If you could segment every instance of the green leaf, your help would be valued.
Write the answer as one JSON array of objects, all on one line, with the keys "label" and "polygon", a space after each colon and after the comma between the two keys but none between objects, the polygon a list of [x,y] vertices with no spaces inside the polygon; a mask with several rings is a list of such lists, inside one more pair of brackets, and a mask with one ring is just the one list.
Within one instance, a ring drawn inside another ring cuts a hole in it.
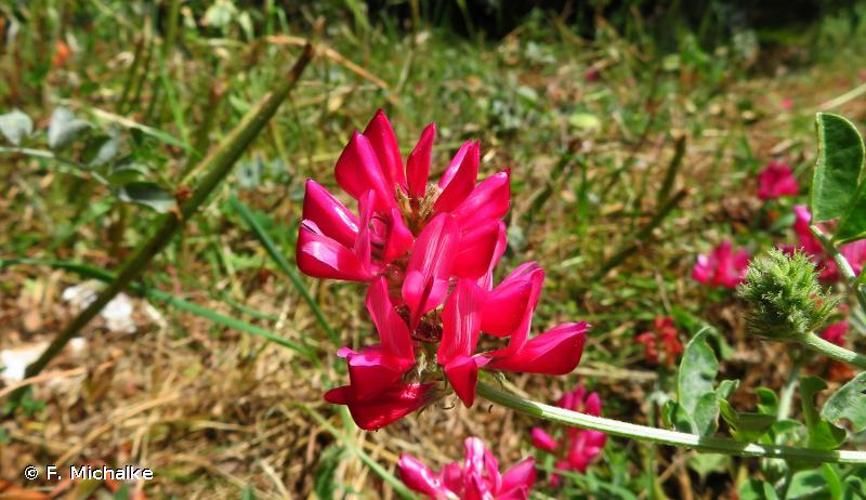
[{"label": "green leaf", "polygon": [[120,187],[138,181],[145,181],[150,174],[148,167],[139,163],[131,162],[129,163],[123,163],[112,167],[109,172],[107,178],[111,186],[116,187]]},{"label": "green leaf", "polygon": [[794,474],[788,487],[786,496],[786,500],[811,499],[827,499],[831,498],[829,492],[826,478],[820,469],[800,471]]},{"label": "green leaf", "polygon": [[866,484],[861,478],[852,476],[846,478],[843,487],[843,494],[842,498],[845,500],[861,500],[866,498]]},{"label": "green leaf", "polygon": [[842,498],[844,489],[844,486],[836,466],[829,463],[824,463],[820,468],[821,471],[827,484],[829,494],[831,498],[836,499]]},{"label": "green leaf", "polygon": [[48,130],[48,145],[53,150],[57,150],[65,148],[78,138],[82,133],[88,130],[91,126],[87,121],[76,118],[71,111],[63,107],[59,107],[54,110],[51,117]]},{"label": "green leaf", "polygon": [[662,409],[662,415],[665,425],[679,431],[684,432],[691,433],[693,425],[689,416],[682,407],[676,402],[672,400],[668,400],[664,405]]},{"label": "green leaf", "polygon": [[718,397],[714,389],[715,380],[718,370],[718,362],[714,352],[707,342],[708,331],[704,330],[693,337],[686,347],[679,369],[677,382],[678,402],[692,423],[692,431],[704,435],[711,433],[716,429],[719,408],[718,403]]},{"label": "green leaf", "polygon": [[701,453],[693,455],[687,459],[687,465],[698,474],[702,482],[705,481],[707,476],[711,473],[725,473],[731,465],[731,457],[727,455],[706,453]]},{"label": "green leaf", "polygon": [[809,447],[815,449],[830,450],[838,448],[844,441],[846,437],[846,431],[834,426],[820,416],[815,406],[815,395],[827,388],[827,384],[821,379],[813,376],[802,377],[800,383],[800,391],[804,418],[809,434]]},{"label": "green leaf", "polygon": [[827,401],[821,411],[820,416],[838,427],[843,427],[842,419],[847,420],[850,424],[853,432],[858,433],[866,429],[866,372],[860,374],[836,391]]},{"label": "green leaf", "polygon": [[739,500],[778,500],[778,495],[770,483],[757,479],[750,479],[740,484],[737,491]]},{"label": "green leaf", "polygon": [[866,238],[866,182],[862,182],[858,187],[854,200],[850,204],[848,208],[841,218],[833,236],[834,242],[841,244]]},{"label": "green leaf", "polygon": [[82,155],[81,162],[91,167],[96,167],[106,164],[116,156],[118,152],[120,143],[119,135],[115,130],[110,133],[88,138],[85,145]]},{"label": "green leaf", "polygon": [[176,200],[172,194],[154,182],[137,181],[125,184],[117,191],[117,197],[122,201],[140,204],[148,207],[160,213],[166,213],[172,210],[176,205]]},{"label": "green leaf", "polygon": [[854,125],[846,119],[838,115],[826,113],[818,113],[816,117],[816,125],[818,140],[818,156],[813,177],[811,197],[811,206],[814,222],[828,221],[846,213],[854,197],[864,160],[864,146],[862,138]]},{"label": "green leaf", "polygon": [[768,432],[776,421],[776,416],[758,413],[737,412],[727,400],[719,400],[721,414],[724,419],[732,429],[732,434],[735,439],[744,442],[756,442],[762,436]]},{"label": "green leaf", "polygon": [[0,132],[12,145],[19,146],[23,138],[32,134],[33,128],[33,122],[29,116],[17,109],[0,116]]},{"label": "green leaf", "polygon": [[774,416],[778,414],[778,397],[774,391],[766,387],[758,387],[755,391],[755,393],[758,398],[757,410],[762,414]]}]

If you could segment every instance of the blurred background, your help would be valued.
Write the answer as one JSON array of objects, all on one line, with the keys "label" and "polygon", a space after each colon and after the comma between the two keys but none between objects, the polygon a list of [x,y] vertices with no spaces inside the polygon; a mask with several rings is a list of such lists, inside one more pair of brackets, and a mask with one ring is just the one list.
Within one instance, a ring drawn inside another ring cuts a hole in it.
[{"label": "blurred background", "polygon": [[[566,377],[511,376],[510,382],[536,400],[552,402],[579,383],[601,395],[607,417],[664,427],[659,411],[675,392],[675,363],[654,361],[636,337],[655,328],[656,318],[672,318],[681,342],[709,327],[721,359],[721,377],[742,379],[731,404],[753,409],[758,387],[782,389],[791,363],[784,346],[746,337],[742,305],[730,290],[710,288],[689,278],[695,258],[727,239],[753,252],[794,241],[792,204],[804,201],[815,155],[814,114],[819,110],[838,112],[862,125],[866,112],[866,3],[838,1],[471,1],[116,1],[10,0],[0,5],[0,221],[0,395],[21,381],[24,368],[90,299],[195,184],[198,162],[283,75],[309,39],[320,49],[292,95],[243,156],[211,202],[155,260],[142,280],[117,298],[73,341],[17,407],[0,423],[0,491],[10,495],[69,495],[74,498],[394,498],[393,473],[399,452],[410,452],[436,467],[459,458],[466,435],[484,437],[504,465],[534,453],[528,441],[532,420],[481,401],[467,410],[451,395],[433,408],[374,433],[359,432],[343,410],[323,403],[321,395],[346,377],[334,351],[342,345],[359,346],[372,333],[359,285],[300,278],[293,260],[305,178],[313,178],[337,192],[332,167],[353,130],[362,129],[378,108],[385,109],[407,154],[428,122],[438,125],[433,172],[440,172],[463,140],[481,140],[481,177],[510,166],[513,202],[508,221],[509,246],[498,276],[531,259],[540,262],[547,275],[534,331],[571,319],[593,323],[581,366]],[[761,468],[760,463],[610,439],[599,461],[554,489],[541,478],[538,498],[736,498],[737,485]],[[31,463],[135,464],[154,468],[156,481],[129,484],[23,482],[20,470]],[[763,201],[757,195],[756,174],[773,160],[789,164],[800,183],[800,197]],[[316,351],[317,363],[266,338],[269,334]],[[863,345],[864,318],[851,315],[850,341]],[[824,375],[833,367],[817,359],[807,369]]]}]

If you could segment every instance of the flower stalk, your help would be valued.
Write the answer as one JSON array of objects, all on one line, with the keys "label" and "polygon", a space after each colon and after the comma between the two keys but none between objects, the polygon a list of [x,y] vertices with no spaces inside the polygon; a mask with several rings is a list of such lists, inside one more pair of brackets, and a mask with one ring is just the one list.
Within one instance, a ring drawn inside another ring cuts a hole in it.
[{"label": "flower stalk", "polygon": [[753,457],[828,463],[866,464],[866,452],[843,450],[829,451],[796,447],[745,443],[729,438],[709,436],[702,436],[639,425],[606,418],[593,416],[529,400],[499,389],[480,381],[477,387],[477,394],[491,402],[531,416],[575,427],[599,431],[626,438],[670,446],[690,448],[700,452]]},{"label": "flower stalk", "polygon": [[[28,366],[25,372],[25,378],[33,377],[42,371],[54,357],[60,353],[69,341],[101,311],[117,294],[142,275],[152,260],[171,240],[189,218],[203,205],[210,195],[228,174],[236,161],[261,130],[274,115],[279,107],[293,89],[314,54],[312,46],[308,44],[285,78],[248,113],[210,155],[203,159],[198,168],[205,173],[189,199],[182,203],[175,213],[166,214],[156,231],[136,252],[120,271],[116,279],[107,287],[57,335],[38,359]],[[20,389],[11,395],[11,401],[17,401],[24,394]]]},{"label": "flower stalk", "polygon": [[801,339],[804,345],[810,349],[834,360],[849,364],[862,370],[866,370],[866,356],[852,351],[828,341],[813,333],[810,333]]}]

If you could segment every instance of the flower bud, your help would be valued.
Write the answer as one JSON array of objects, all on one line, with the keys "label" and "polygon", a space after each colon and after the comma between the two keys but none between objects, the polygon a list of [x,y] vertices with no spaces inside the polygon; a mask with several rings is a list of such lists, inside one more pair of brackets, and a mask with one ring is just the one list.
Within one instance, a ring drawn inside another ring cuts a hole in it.
[{"label": "flower bud", "polygon": [[819,284],[813,262],[806,256],[798,251],[789,256],[776,249],[771,249],[767,255],[752,260],[746,275],[746,281],[738,287],[738,295],[750,303],[751,309],[748,318],[749,329],[755,334],[781,340],[797,340],[822,327],[837,305],[837,299],[828,297]]}]

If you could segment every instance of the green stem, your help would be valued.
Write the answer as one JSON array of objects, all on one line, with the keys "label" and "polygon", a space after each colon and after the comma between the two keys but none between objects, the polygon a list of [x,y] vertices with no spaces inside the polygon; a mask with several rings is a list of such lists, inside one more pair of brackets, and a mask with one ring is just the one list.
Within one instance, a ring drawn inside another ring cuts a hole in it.
[{"label": "green stem", "polygon": [[496,388],[480,381],[476,393],[492,402],[535,417],[571,426],[604,432],[612,435],[671,446],[690,448],[700,452],[764,458],[772,458],[816,462],[866,464],[866,452],[843,450],[830,451],[784,446],[744,443],[728,438],[698,435],[666,430],[598,417],[528,400]]},{"label": "green stem", "polygon": [[852,365],[862,370],[866,370],[866,356],[849,350],[825,340],[814,333],[810,333],[800,341],[808,348],[832,359]]},{"label": "green stem", "polygon": [[[307,44],[302,54],[284,79],[278,85],[275,90],[266,96],[252,109],[218,146],[211,155],[202,160],[203,170],[207,172],[190,198],[182,204],[178,212],[166,214],[155,233],[137,250],[135,254],[123,267],[114,281],[100,293],[92,303],[75,317],[54,339],[37,360],[28,366],[25,372],[25,379],[37,375],[65,346],[70,340],[101,311],[103,307],[122,290],[142,275],[151,261],[171,240],[189,218],[194,215],[229,172],[236,161],[274,114],[293,88],[313,56],[313,47]],[[23,391],[16,391],[10,398],[16,402],[23,395]]]},{"label": "green stem", "polygon": [[828,252],[836,264],[840,274],[844,277],[849,287],[854,290],[861,309],[866,313],[866,291],[858,281],[858,278],[849,262],[836,246],[834,242],[816,225],[810,225],[810,230],[815,237],[821,242],[826,252]]}]

